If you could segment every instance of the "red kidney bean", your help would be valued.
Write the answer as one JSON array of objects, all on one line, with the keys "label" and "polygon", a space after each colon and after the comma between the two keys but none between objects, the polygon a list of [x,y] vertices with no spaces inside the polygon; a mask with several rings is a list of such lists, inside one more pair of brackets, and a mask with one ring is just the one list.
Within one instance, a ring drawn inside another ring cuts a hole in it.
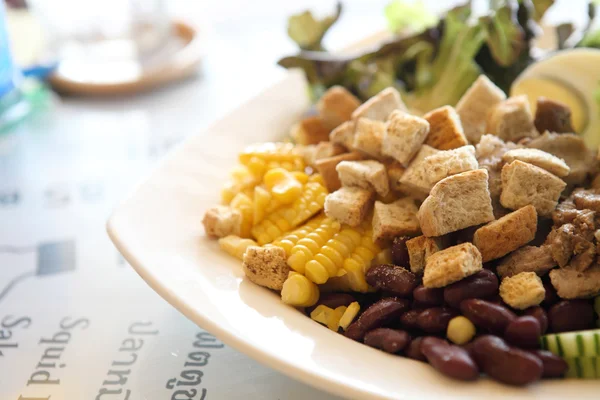
[{"label": "red kidney bean", "polygon": [[380,290],[386,291],[402,297],[409,296],[417,285],[417,281],[415,275],[407,269],[399,266],[388,264],[381,264],[370,268],[365,275],[365,278],[368,284]]},{"label": "red kidney bean", "polygon": [[425,337],[422,341],[420,347],[428,362],[437,370],[443,374],[451,378],[468,381],[477,379],[479,375],[479,371],[478,367],[467,351],[460,347],[449,343],[443,339],[435,337]]},{"label": "red kidney bean", "polygon": [[537,356],[517,348],[508,346],[504,340],[496,336],[488,335],[484,335],[475,339],[473,347],[475,357],[478,363],[486,374],[492,378],[504,383],[512,385],[525,385],[538,380],[542,377],[543,371],[543,363]]},{"label": "red kidney bean", "polygon": [[452,284],[444,288],[444,300],[452,307],[458,308],[463,300],[473,298],[488,298],[498,293],[499,286],[498,279],[495,274],[491,271],[484,269],[473,275]]},{"label": "red kidney bean", "polygon": [[560,299],[555,289],[551,283],[552,282],[543,282],[543,284],[545,291],[545,297],[541,304],[545,307],[548,307],[553,305],[559,301],[560,301]]},{"label": "red kidney bean", "polygon": [[555,355],[549,351],[545,350],[526,350],[536,356],[542,361],[543,365],[543,378],[558,378],[563,376],[567,372],[568,366],[567,362],[559,356]]},{"label": "red kidney bean", "polygon": [[444,292],[443,288],[427,288],[422,285],[418,285],[413,291],[413,298],[417,301],[422,305],[431,307],[443,305],[444,299]]},{"label": "red kidney bean", "polygon": [[420,361],[425,361],[427,360],[423,353],[422,352],[420,346],[422,341],[424,337],[417,337],[412,340],[409,344],[405,350],[405,355],[409,358]]},{"label": "red kidney bean", "polygon": [[594,322],[594,310],[591,304],[585,300],[563,300],[550,307],[548,314],[549,324],[553,332],[559,333],[562,332],[582,330],[592,327]]},{"label": "red kidney bean", "polygon": [[377,328],[368,332],[367,333],[364,338],[364,343],[369,346],[394,354],[404,349],[410,343],[410,335],[405,331],[386,328]]},{"label": "red kidney bean", "polygon": [[524,315],[532,316],[537,319],[540,325],[541,330],[541,334],[547,333],[548,325],[548,318],[546,312],[542,307],[538,306],[534,306],[529,308],[524,311]]},{"label": "red kidney bean", "polygon": [[468,299],[462,301],[460,305],[461,312],[476,326],[497,334],[503,334],[509,323],[517,318],[515,314],[507,308],[481,299]]},{"label": "red kidney bean", "polygon": [[323,293],[320,297],[318,303],[311,307],[306,308],[306,312],[310,315],[311,312],[319,305],[324,305],[330,308],[334,309],[341,306],[347,306],[353,302],[356,301],[355,297],[347,293]]},{"label": "red kidney bean", "polygon": [[408,268],[410,264],[409,259],[409,255],[408,250],[405,242],[411,238],[407,236],[401,236],[394,238],[391,248],[392,256],[392,260],[395,265],[402,266]]},{"label": "red kidney bean", "polygon": [[409,310],[405,312],[400,316],[400,323],[403,328],[410,330],[415,330],[419,329],[418,320],[419,314],[422,312],[419,310]]},{"label": "red kidney bean", "polygon": [[444,307],[434,307],[425,310],[420,313],[417,319],[417,323],[420,329],[428,333],[435,334],[443,333],[446,331],[449,321],[458,314],[455,310]]},{"label": "red kidney bean", "polygon": [[541,329],[540,324],[537,319],[532,316],[521,316],[510,322],[505,330],[504,337],[506,341],[514,345],[525,348],[534,348],[539,347],[539,342],[541,335]]},{"label": "red kidney bean", "polygon": [[361,342],[367,332],[373,329],[381,327],[388,323],[398,319],[402,313],[408,309],[410,304],[408,300],[393,297],[381,299],[370,306],[358,317],[358,319],[349,325],[344,336]]}]

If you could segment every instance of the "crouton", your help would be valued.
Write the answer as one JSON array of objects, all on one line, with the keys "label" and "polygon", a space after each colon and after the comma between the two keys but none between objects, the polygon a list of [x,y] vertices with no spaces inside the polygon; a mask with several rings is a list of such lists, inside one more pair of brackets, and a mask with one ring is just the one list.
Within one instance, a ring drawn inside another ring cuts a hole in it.
[{"label": "crouton", "polygon": [[346,149],[351,150],[353,149],[354,138],[355,128],[355,121],[346,121],[331,131],[329,135],[329,140],[333,143],[341,145],[345,147]]},{"label": "crouton", "polygon": [[487,131],[493,133],[503,140],[516,142],[524,138],[533,138],[539,135],[533,123],[533,119],[528,100],[526,95],[522,95],[508,98],[494,107],[488,116],[487,123]]},{"label": "crouton", "polygon": [[327,216],[347,225],[354,227],[358,226],[372,209],[374,198],[374,194],[372,191],[354,187],[343,187],[330,194],[326,198],[324,208]]},{"label": "crouton", "polygon": [[571,122],[571,110],[566,104],[553,100],[542,97],[538,97],[537,101],[534,125],[539,132],[544,132],[546,131],[560,133],[573,133],[575,132]]},{"label": "crouton", "polygon": [[484,168],[488,171],[489,179],[488,178],[490,192],[492,199],[498,201],[502,190],[501,171],[504,162],[502,159],[503,155],[508,151],[517,147],[516,143],[510,142],[506,143],[501,139],[496,136],[490,134],[482,135],[480,142],[476,145],[476,155],[480,168]]},{"label": "crouton", "polygon": [[360,118],[366,118],[381,121],[386,121],[391,113],[395,110],[406,110],[406,107],[401,99],[400,93],[394,87],[388,87],[377,94],[358,107],[352,114],[352,119],[356,121]]},{"label": "crouton", "polygon": [[343,161],[337,165],[336,169],[340,180],[343,186],[353,187],[359,187],[365,189],[372,189],[379,195],[384,197],[388,195],[389,191],[389,184],[386,169],[384,165],[374,160],[367,160],[363,161]]},{"label": "crouton", "polygon": [[[421,164],[426,158],[440,151],[428,145],[423,145],[408,167],[400,174],[396,186],[398,190],[408,195],[420,200],[424,200],[428,196],[429,192],[428,190],[423,190],[416,182],[420,182],[421,170]],[[395,161],[397,164],[401,166],[400,162]],[[402,183],[404,182],[408,182],[408,184]],[[387,174],[390,174],[389,169]]]},{"label": "crouton", "polygon": [[455,109],[450,106],[444,106],[426,113],[423,118],[429,122],[430,127],[428,136],[424,143],[441,150],[447,150],[457,148],[468,144],[459,116]]},{"label": "crouton", "polygon": [[357,98],[344,87],[336,85],[328,89],[321,97],[317,103],[317,109],[325,124],[330,130],[351,119],[353,113],[361,104],[360,100]]},{"label": "crouton", "polygon": [[383,137],[383,154],[392,157],[401,163],[402,165],[407,166],[418,151],[426,138],[429,131],[429,124],[425,119],[411,115],[403,111],[397,110],[390,115],[386,131]]},{"label": "crouton", "polygon": [[589,190],[580,190],[573,192],[573,201],[577,209],[581,210],[586,209],[594,211],[600,213],[600,190],[594,189]]},{"label": "crouton", "polygon": [[470,142],[475,144],[479,142],[486,129],[486,122],[488,114],[493,108],[497,104],[507,98],[503,91],[492,83],[486,76],[482,74],[476,80],[460,99],[456,106],[456,110],[459,115],[464,131],[465,135]]},{"label": "crouton", "polygon": [[513,252],[503,259],[497,267],[496,271],[500,277],[510,277],[522,272],[533,272],[540,276],[544,275],[553,268],[556,267],[556,263],[553,259],[549,247],[545,245],[540,247],[532,246],[525,246]]},{"label": "crouton", "polygon": [[305,146],[304,150],[303,155],[306,165],[314,167],[317,160],[328,158],[345,153],[346,149],[341,145],[329,142],[321,142],[316,145],[311,145]]},{"label": "crouton", "polygon": [[401,236],[412,236],[420,233],[419,225],[416,216],[418,209],[412,198],[404,198],[389,204],[385,204],[379,201],[375,202],[373,219],[372,223],[373,229],[373,241],[383,247],[383,246],[391,241],[394,237]]},{"label": "crouton", "polygon": [[499,294],[504,302],[513,308],[521,310],[540,304],[544,300],[545,294],[545,290],[541,279],[533,272],[522,272],[513,276],[502,279],[499,289]]},{"label": "crouton", "polygon": [[251,246],[246,249],[243,258],[243,269],[245,274],[251,282],[275,290],[280,291],[291,270],[287,263],[286,251],[282,247],[272,246],[261,247],[259,246]]},{"label": "crouton", "polygon": [[533,165],[517,160],[505,165],[502,170],[502,190],[500,198],[501,203],[504,207],[515,210],[530,204],[534,206],[538,214],[543,217],[550,217],[558,202],[560,195],[566,186],[566,183],[559,178],[543,169]]},{"label": "crouton", "polygon": [[384,122],[363,118],[361,118],[356,121],[356,125],[352,147],[355,150],[360,151],[372,157],[380,160],[384,158],[382,151],[382,140],[386,129],[386,125]]},{"label": "crouton", "polygon": [[297,144],[305,145],[316,144],[323,141],[328,141],[330,129],[325,125],[323,119],[319,116],[310,116],[303,119],[292,127],[291,136]]},{"label": "crouton", "polygon": [[534,206],[528,205],[518,210],[506,215],[479,228],[474,234],[473,243],[481,252],[483,262],[499,258],[519,248],[534,239],[537,228],[537,214]]},{"label": "crouton", "polygon": [[570,171],[569,166],[561,159],[551,154],[538,149],[526,148],[516,149],[507,151],[502,158],[504,162],[509,163],[515,160],[519,160],[539,167],[559,177],[564,177],[568,175]]},{"label": "crouton", "polygon": [[387,172],[389,180],[389,186],[391,190],[395,192],[399,192],[401,187],[400,180],[406,169],[398,162],[394,160],[387,165]]},{"label": "crouton", "polygon": [[414,162],[409,166],[410,172],[403,175],[399,182],[409,190],[421,194],[428,195],[435,184],[446,177],[478,168],[478,163],[475,157],[475,147],[468,145],[456,149],[441,151],[426,157],[420,162],[415,164]]},{"label": "crouton", "polygon": [[530,141],[526,147],[542,150],[564,160],[570,168],[570,174],[562,179],[569,185],[580,185],[584,183],[588,177],[594,172],[597,162],[593,151],[588,148],[582,138],[574,134],[559,134],[546,132],[541,136]]},{"label": "crouton", "polygon": [[422,235],[406,241],[406,246],[408,251],[410,267],[411,272],[418,274],[422,274],[424,270],[427,260],[431,255],[443,249],[444,247],[441,238],[430,238]]},{"label": "crouton", "polygon": [[463,243],[437,252],[429,256],[426,262],[423,279],[423,285],[428,288],[440,288],[463,279],[481,270],[482,268],[482,259],[479,251],[472,243]]},{"label": "crouton", "polygon": [[231,235],[239,236],[240,234],[242,222],[242,215],[240,211],[236,210],[228,206],[218,205],[207,210],[202,221],[206,234],[210,236],[219,238]]},{"label": "crouton", "polygon": [[431,191],[430,195],[422,204],[418,213],[418,217],[422,231],[425,236],[439,236],[475,225],[486,223],[494,219],[493,210],[488,185],[488,172],[483,169],[475,170],[453,175],[438,182]]},{"label": "crouton", "polygon": [[317,170],[321,175],[329,192],[333,192],[341,187],[341,183],[336,170],[336,166],[343,161],[352,161],[361,160],[363,157],[361,153],[357,152],[353,152],[349,153],[346,153],[331,157],[317,160],[315,162],[315,166]]},{"label": "crouton", "polygon": [[600,265],[595,265],[582,272],[566,268],[561,268],[550,271],[550,277],[552,285],[556,290],[559,297],[564,299],[591,298],[600,294]]}]

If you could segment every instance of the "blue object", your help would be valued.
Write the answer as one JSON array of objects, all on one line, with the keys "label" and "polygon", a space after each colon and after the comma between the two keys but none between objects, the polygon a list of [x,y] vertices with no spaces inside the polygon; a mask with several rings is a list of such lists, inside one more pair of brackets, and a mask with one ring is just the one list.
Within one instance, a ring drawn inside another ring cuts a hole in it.
[{"label": "blue object", "polygon": [[14,62],[11,54],[6,23],[6,18],[5,5],[3,1],[0,1],[0,97],[9,93],[16,88],[18,83],[21,78],[21,74]]}]

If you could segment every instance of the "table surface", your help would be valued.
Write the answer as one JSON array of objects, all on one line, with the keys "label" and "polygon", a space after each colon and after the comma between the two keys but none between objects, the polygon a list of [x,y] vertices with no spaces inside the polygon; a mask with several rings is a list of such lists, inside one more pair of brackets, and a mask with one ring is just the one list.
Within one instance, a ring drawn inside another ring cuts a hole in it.
[{"label": "table surface", "polygon": [[[147,287],[112,246],[103,227],[111,210],[168,150],[190,135],[201,135],[204,128],[286,74],[275,64],[277,59],[296,50],[285,34],[286,15],[309,7],[323,13],[333,8],[334,1],[305,0],[301,2],[228,0],[193,2],[181,0],[170,4],[172,14],[197,23],[204,38],[205,57],[196,77],[143,95],[106,99],[56,98],[51,110],[8,134],[0,135],[0,371],[0,399],[70,400],[75,399],[176,399],[176,381],[184,371],[185,360],[200,358],[202,366],[193,378],[199,379],[193,399],[331,399],[335,398],[277,373],[212,339]],[[336,49],[384,28],[384,0],[346,1],[343,18],[327,38],[326,44]],[[456,1],[428,1],[440,9]]]}]

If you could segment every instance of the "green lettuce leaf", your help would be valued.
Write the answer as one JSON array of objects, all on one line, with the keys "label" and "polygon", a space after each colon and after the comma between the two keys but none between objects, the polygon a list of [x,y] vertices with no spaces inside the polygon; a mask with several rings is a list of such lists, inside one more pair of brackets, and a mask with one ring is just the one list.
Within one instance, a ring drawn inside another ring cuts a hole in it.
[{"label": "green lettuce leaf", "polygon": [[486,42],[492,56],[498,64],[505,67],[514,63],[518,58],[521,53],[526,47],[525,33],[523,29],[519,24],[517,18],[518,4],[516,0],[514,1],[507,1],[499,7],[492,11],[487,15],[480,18],[480,22],[487,36]]},{"label": "green lettuce leaf", "polygon": [[316,19],[312,13],[308,10],[298,14],[292,15],[288,20],[288,26],[287,30],[289,37],[297,43],[301,50],[323,50],[322,41],[329,29],[339,18],[342,11],[342,7],[341,3],[337,3],[336,10],[334,14],[321,19]]},{"label": "green lettuce leaf", "polygon": [[422,1],[408,2],[401,0],[394,0],[386,6],[384,11],[389,30],[395,33],[399,33],[405,31],[417,32],[436,25],[438,22],[438,18],[435,14],[428,10]]}]

